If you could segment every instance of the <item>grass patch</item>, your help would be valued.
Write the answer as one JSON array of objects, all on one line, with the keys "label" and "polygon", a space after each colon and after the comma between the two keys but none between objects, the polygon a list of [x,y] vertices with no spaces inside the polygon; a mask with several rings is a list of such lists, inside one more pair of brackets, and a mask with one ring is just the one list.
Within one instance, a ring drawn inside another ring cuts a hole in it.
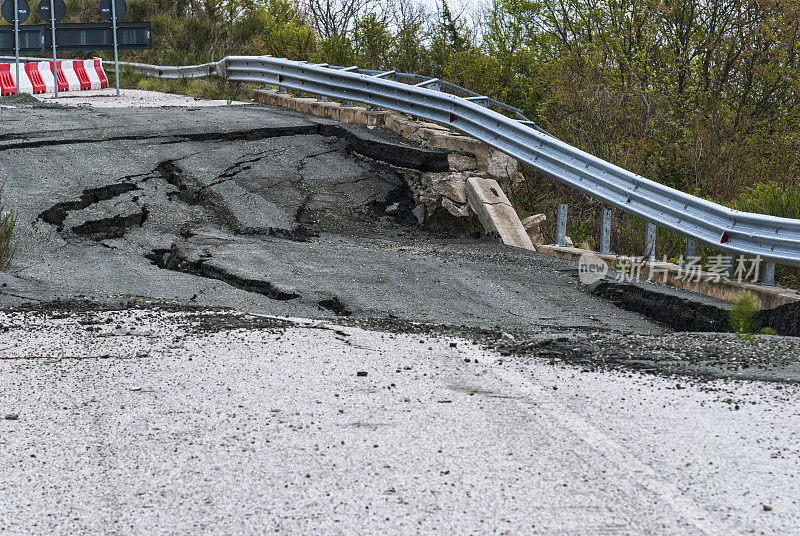
[{"label": "grass patch", "polygon": [[0,188],[0,271],[6,271],[9,269],[16,247],[13,237],[13,233],[16,225],[16,215],[10,210],[6,210],[2,201],[2,188]]},{"label": "grass patch", "polygon": [[[228,81],[222,78],[216,77],[169,79],[155,78],[136,73],[129,69],[123,69],[120,74],[120,86],[126,88],[153,91],[191,96],[197,98],[233,101],[250,100],[250,90],[259,86],[255,84],[241,84]],[[113,79],[113,72],[109,72],[109,86],[113,87],[115,83]]]},{"label": "grass patch", "polygon": [[744,292],[732,300],[732,306],[729,312],[728,316],[731,329],[735,333],[742,339],[751,340],[756,327],[756,316],[761,307],[760,299],[754,294],[750,292]]}]

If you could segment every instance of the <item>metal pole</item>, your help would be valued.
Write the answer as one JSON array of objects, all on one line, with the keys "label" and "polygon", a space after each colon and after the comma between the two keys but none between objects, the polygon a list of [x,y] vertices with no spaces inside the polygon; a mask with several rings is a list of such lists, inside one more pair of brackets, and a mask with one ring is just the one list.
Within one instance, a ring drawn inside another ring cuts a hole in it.
[{"label": "metal pole", "polygon": [[15,44],[16,86],[17,94],[21,93],[20,92],[20,88],[21,84],[20,80],[19,61],[19,19],[18,0],[14,0],[14,22]]},{"label": "metal pole", "polygon": [[566,245],[566,230],[567,224],[568,204],[558,204],[558,212],[556,234],[556,246],[565,247]]},{"label": "metal pole", "polygon": [[118,52],[117,29],[116,4],[116,0],[111,0],[112,14],[112,27],[113,31],[114,53],[115,68],[116,88],[116,95],[119,96],[120,94],[119,81],[119,69]]},{"label": "metal pole", "polygon": [[646,229],[646,241],[645,254],[644,258],[648,261],[655,261],[656,230],[656,225],[648,222]]},{"label": "metal pole", "polygon": [[765,262],[764,267],[762,281],[761,285],[771,286],[775,286],[775,262]]},{"label": "metal pole", "polygon": [[611,254],[610,242],[611,238],[611,219],[612,211],[609,209],[604,209],[602,213],[602,222],[601,235],[600,254]]},{"label": "metal pole", "polygon": [[692,259],[696,258],[697,254],[697,242],[693,239],[687,238],[686,242],[686,246],[685,261],[688,262]]},{"label": "metal pole", "polygon": [[57,70],[56,47],[56,36],[54,4],[54,0],[50,0],[51,20],[52,44],[53,60],[53,64],[54,86],[55,97],[58,98],[58,87]]}]

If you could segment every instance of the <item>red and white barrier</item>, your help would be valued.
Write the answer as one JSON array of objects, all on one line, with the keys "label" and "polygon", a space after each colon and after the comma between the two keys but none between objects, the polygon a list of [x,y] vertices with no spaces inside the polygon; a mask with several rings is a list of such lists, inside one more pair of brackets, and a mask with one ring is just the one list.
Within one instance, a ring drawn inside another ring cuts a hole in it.
[{"label": "red and white barrier", "polygon": [[10,65],[10,72],[16,88],[17,92],[33,94],[33,86],[25,70],[25,65],[20,63],[19,74],[19,81],[16,77],[16,69],[15,65]]},{"label": "red and white barrier", "polygon": [[38,69],[38,63],[25,63],[25,71],[31,83],[33,91],[33,94],[40,94],[45,93],[46,87],[44,82]]},{"label": "red and white barrier", "polygon": [[65,75],[61,66],[61,62],[56,62],[56,67],[54,71],[53,67],[53,63],[49,61],[49,66],[51,73],[55,73],[55,77],[58,85],[58,89],[61,93],[63,91],[65,92],[69,90],[69,85]]},{"label": "red and white barrier", "polygon": [[81,91],[81,82],[77,75],[73,66],[73,60],[67,60],[63,61],[58,61],[68,84],[68,91]]},{"label": "red and white barrier", "polygon": [[55,89],[55,81],[51,67],[51,62],[38,62],[37,67],[40,75],[45,86],[45,93],[54,93]]},{"label": "red and white barrier", "polygon": [[88,60],[84,60],[83,63],[84,71],[86,74],[90,83],[90,89],[96,90],[97,89],[101,89],[102,87],[100,79],[95,68],[94,59],[90,59]]},{"label": "red and white barrier", "polygon": [[0,96],[12,95],[16,93],[16,85],[10,73],[10,64],[0,64]]},{"label": "red and white barrier", "polygon": [[102,60],[99,58],[94,58],[93,60],[95,72],[96,72],[100,81],[101,85],[101,89],[109,88],[108,79],[103,69],[102,64]]},{"label": "red and white barrier", "polygon": [[18,92],[34,94],[53,93],[57,83],[59,92],[88,90],[93,89],[104,89],[108,87],[108,79],[104,71],[101,58],[95,58],[87,60],[68,60],[58,61],[54,70],[52,61],[33,62],[20,64],[20,80],[18,85],[15,79],[16,75],[16,69],[14,64],[0,63],[0,96],[12,95]]}]

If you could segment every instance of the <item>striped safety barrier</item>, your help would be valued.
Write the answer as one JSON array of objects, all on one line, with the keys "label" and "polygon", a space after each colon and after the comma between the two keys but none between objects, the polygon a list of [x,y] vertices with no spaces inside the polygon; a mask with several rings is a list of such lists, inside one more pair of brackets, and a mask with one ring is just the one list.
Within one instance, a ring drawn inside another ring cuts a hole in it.
[{"label": "striped safety barrier", "polygon": [[54,92],[57,83],[59,92],[88,90],[108,88],[108,79],[104,71],[101,58],[94,58],[86,60],[67,60],[57,61],[55,70],[52,61],[45,61],[20,63],[20,80],[16,81],[16,68],[14,64],[6,63],[0,63],[0,96],[12,95],[18,93],[42,94]]},{"label": "striped safety barrier", "polygon": [[74,66],[74,62],[70,60],[66,60],[64,61],[60,61],[60,66],[68,84],[68,91],[81,91],[81,82],[75,70]]},{"label": "striped safety barrier", "polygon": [[46,88],[44,82],[40,73],[38,69],[38,63],[25,63],[25,72],[32,86],[32,90],[33,94],[40,94],[45,93]]},{"label": "striped safety barrier", "polygon": [[11,95],[16,93],[16,86],[10,72],[10,64],[0,64],[0,96],[4,96]]},{"label": "striped safety barrier", "polygon": [[95,58],[92,60],[94,65],[94,69],[98,76],[101,85],[101,89],[105,89],[109,87],[108,80],[102,66],[102,60],[99,58]]},{"label": "striped safety barrier", "polygon": [[52,71],[51,62],[38,62],[37,64],[39,73],[45,86],[45,93],[53,93],[55,90],[55,83],[54,76]]},{"label": "striped safety barrier", "polygon": [[25,65],[21,63],[19,71],[19,80],[16,79],[16,69],[14,65],[10,65],[10,72],[16,88],[18,92],[25,93],[34,94],[33,86],[25,70]]}]

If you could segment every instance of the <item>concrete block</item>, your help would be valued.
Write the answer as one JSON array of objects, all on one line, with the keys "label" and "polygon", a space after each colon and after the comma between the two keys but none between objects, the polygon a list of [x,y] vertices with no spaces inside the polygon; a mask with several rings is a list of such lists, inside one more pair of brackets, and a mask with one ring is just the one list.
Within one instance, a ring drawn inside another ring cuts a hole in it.
[{"label": "concrete block", "polygon": [[504,244],[525,249],[536,250],[527,234],[520,220],[513,207],[499,185],[496,180],[472,177],[467,180],[467,194],[470,208],[475,212],[487,232],[496,232],[501,238]]},{"label": "concrete block", "polygon": [[442,207],[446,209],[448,213],[456,217],[461,218],[469,218],[472,214],[471,209],[468,204],[457,204],[450,199],[445,197],[441,201]]},{"label": "concrete block", "polygon": [[484,170],[479,168],[480,171],[484,171],[494,177],[511,177],[511,175],[517,172],[518,166],[516,159],[499,151],[490,148],[486,154],[486,169]]},{"label": "concrete block", "polygon": [[533,244],[537,246],[545,243],[545,239],[540,227],[541,222],[546,220],[546,216],[543,214],[539,214],[528,217],[522,220],[522,224]]},{"label": "concrete block", "polygon": [[460,153],[451,153],[447,155],[451,171],[473,171],[477,170],[477,161],[475,157]]}]

